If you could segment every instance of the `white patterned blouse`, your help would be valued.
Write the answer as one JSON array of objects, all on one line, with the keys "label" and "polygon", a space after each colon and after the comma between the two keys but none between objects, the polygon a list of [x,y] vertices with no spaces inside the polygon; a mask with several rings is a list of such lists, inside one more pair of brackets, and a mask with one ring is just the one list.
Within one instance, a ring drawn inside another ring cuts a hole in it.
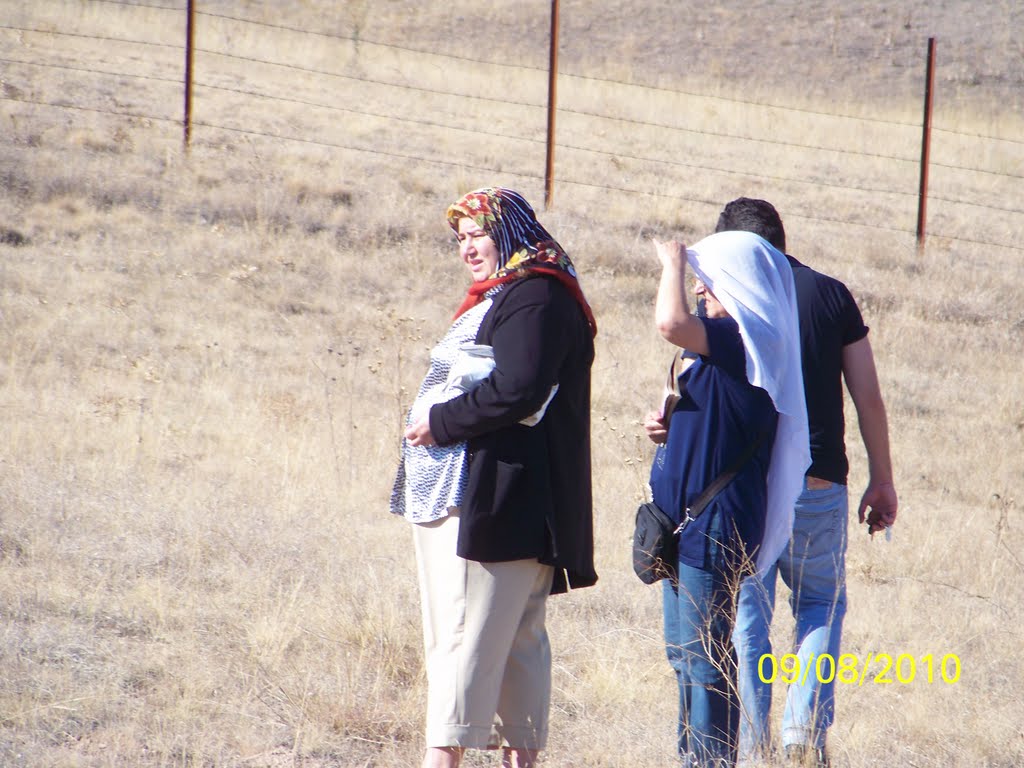
[{"label": "white patterned blouse", "polygon": [[[446,517],[451,509],[461,505],[468,478],[468,466],[464,441],[448,446],[411,446],[403,437],[401,458],[390,501],[390,511],[415,523],[426,523]],[[406,426],[411,425],[424,416],[434,404],[445,402],[461,394],[463,390],[448,385],[449,374],[463,345],[473,344],[482,321],[492,304],[493,297],[503,286],[498,286],[487,293],[482,301],[458,317],[441,340],[431,351],[430,366],[407,417]]]}]

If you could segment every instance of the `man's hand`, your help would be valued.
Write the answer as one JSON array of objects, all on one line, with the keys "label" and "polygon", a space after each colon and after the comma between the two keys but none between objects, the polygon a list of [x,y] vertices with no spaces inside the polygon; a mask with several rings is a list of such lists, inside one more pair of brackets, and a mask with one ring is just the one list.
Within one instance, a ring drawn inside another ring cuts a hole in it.
[{"label": "man's hand", "polygon": [[409,444],[416,447],[437,445],[433,437],[430,426],[429,413],[417,422],[406,429],[404,435]]},{"label": "man's hand", "polygon": [[663,415],[655,411],[651,411],[644,417],[643,426],[649,439],[656,444],[664,444],[667,440],[668,428],[664,419]]},{"label": "man's hand", "polygon": [[895,522],[897,516],[898,502],[895,488],[891,482],[869,484],[862,497],[858,512],[858,517],[861,524],[867,522],[869,535],[884,530]]}]

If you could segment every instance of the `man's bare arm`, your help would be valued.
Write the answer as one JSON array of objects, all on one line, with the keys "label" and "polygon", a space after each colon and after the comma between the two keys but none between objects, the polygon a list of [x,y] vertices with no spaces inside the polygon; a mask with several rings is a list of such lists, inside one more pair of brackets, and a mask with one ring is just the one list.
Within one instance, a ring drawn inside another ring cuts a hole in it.
[{"label": "man's bare arm", "polygon": [[869,481],[858,508],[858,518],[862,524],[867,520],[870,534],[882,530],[895,522],[898,509],[898,500],[894,486],[890,450],[887,415],[879,384],[870,341],[866,338],[844,347],[842,360],[844,378],[857,412],[859,429],[867,454],[869,466]]}]

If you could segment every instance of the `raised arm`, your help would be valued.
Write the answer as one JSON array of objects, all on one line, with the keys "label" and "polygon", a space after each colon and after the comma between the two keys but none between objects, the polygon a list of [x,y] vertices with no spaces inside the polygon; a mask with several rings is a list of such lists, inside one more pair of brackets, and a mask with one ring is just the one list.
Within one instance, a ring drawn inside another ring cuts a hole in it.
[{"label": "raised arm", "polygon": [[655,239],[654,244],[662,269],[655,309],[655,323],[660,334],[666,339],[676,345],[701,355],[707,355],[709,350],[706,331],[703,322],[689,311],[685,284],[686,262],[685,246],[677,241],[660,242]]},{"label": "raised arm", "polygon": [[871,534],[893,524],[897,518],[898,502],[893,480],[886,409],[881,393],[869,339],[866,337],[843,348],[843,374],[857,413],[859,428],[867,454],[869,469],[869,482],[859,505],[858,516],[861,523],[867,522]]}]

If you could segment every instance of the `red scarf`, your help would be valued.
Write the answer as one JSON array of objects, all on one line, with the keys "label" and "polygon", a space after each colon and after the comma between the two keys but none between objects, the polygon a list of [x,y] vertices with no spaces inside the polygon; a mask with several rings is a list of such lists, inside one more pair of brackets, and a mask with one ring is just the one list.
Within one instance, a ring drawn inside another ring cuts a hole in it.
[{"label": "red scarf", "polygon": [[586,317],[593,337],[597,335],[597,326],[591,307],[585,298],[579,285],[578,280],[568,273],[559,269],[540,266],[534,266],[523,270],[473,283],[468,290],[465,298],[454,314],[453,320],[483,300],[483,295],[493,287],[527,277],[532,273],[545,274],[554,277],[567,287],[582,309]]}]

